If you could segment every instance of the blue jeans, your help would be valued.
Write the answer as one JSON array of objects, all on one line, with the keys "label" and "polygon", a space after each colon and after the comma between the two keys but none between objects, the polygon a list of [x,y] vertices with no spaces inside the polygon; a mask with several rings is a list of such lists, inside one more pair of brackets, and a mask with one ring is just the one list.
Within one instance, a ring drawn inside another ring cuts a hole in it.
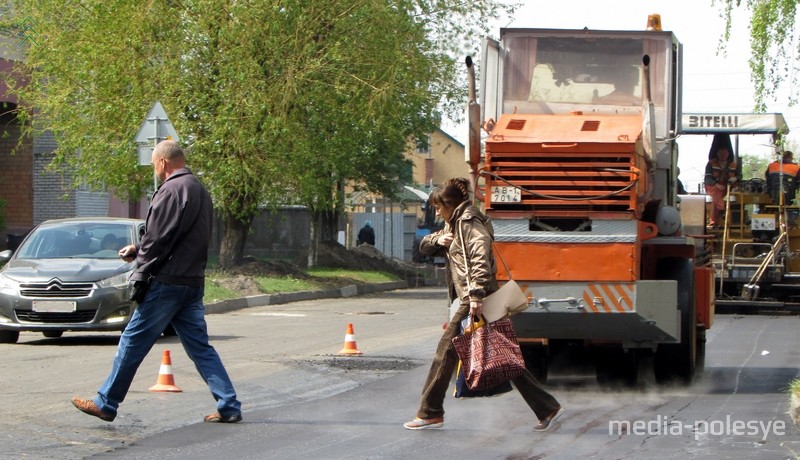
[{"label": "blue jeans", "polygon": [[204,292],[203,288],[199,288],[161,283],[153,280],[143,302],[137,307],[129,323],[121,335],[111,372],[94,399],[95,404],[104,412],[116,414],[118,406],[124,399],[139,366],[169,323],[174,327],[188,356],[194,363],[201,377],[205,381],[217,403],[217,411],[223,418],[241,413],[241,403],[237,400],[234,388],[216,350],[210,345],[205,318],[205,309],[202,301]]}]

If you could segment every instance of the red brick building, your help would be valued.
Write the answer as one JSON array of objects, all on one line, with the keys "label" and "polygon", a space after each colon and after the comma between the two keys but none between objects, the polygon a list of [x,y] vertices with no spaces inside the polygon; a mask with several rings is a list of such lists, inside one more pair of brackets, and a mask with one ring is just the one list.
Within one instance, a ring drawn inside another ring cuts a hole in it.
[{"label": "red brick building", "polygon": [[[0,241],[0,246],[5,246],[6,234],[18,235],[25,232],[31,228],[34,222],[33,207],[34,196],[33,189],[33,177],[34,165],[33,142],[29,139],[18,145],[20,138],[20,126],[16,116],[16,111],[18,102],[15,96],[8,94],[4,80],[0,79],[0,198],[4,205],[5,228],[0,230],[4,232]],[[13,60],[0,57],[0,72],[9,72],[13,64]]]}]

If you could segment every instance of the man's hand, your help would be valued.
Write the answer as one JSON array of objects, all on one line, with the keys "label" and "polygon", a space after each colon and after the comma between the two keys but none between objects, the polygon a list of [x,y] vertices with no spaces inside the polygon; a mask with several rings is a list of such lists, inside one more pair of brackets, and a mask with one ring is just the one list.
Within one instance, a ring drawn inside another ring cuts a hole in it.
[{"label": "man's hand", "polygon": [[133,244],[126,246],[119,250],[118,255],[126,262],[132,262],[135,258],[137,254],[136,246]]}]

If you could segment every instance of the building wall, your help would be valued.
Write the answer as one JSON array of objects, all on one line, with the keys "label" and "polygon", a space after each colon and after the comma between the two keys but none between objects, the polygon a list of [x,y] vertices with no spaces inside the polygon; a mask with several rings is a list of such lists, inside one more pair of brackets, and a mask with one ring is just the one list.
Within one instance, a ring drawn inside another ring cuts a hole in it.
[{"label": "building wall", "polygon": [[[109,194],[105,192],[99,192],[78,190],[76,193],[76,200],[77,208],[76,217],[103,217],[110,216],[109,211]],[[116,217],[120,216],[112,216]]]},{"label": "building wall", "polygon": [[133,202],[123,201],[111,193],[108,197],[108,216],[113,217],[136,218],[143,219],[146,217],[149,204],[147,196],[143,196],[140,200]]},{"label": "building wall", "polygon": [[34,141],[33,210],[33,218],[34,224],[38,224],[46,220],[53,219],[75,217],[129,217],[119,209],[109,209],[110,193],[101,191],[75,190],[71,188],[72,177],[68,174],[46,171],[53,158],[53,152],[57,147],[54,137],[50,132],[38,136]]},{"label": "building wall", "polygon": [[[32,156],[33,142],[27,141],[18,146],[20,127],[15,117],[9,114],[0,116],[0,122],[3,126],[2,132],[7,135],[0,136],[0,197],[5,203],[5,218],[6,228],[0,230],[8,234],[18,234],[26,232],[33,226],[33,165]],[[5,243],[5,235],[1,240]]]},{"label": "building wall", "polygon": [[57,147],[53,134],[48,132],[37,137],[34,141],[34,175],[33,179],[34,225],[50,219],[74,217],[78,216],[77,193],[69,188],[71,177],[60,173],[47,172],[47,167],[53,159],[52,153]]},{"label": "building wall", "polygon": [[[33,186],[33,142],[27,138],[20,143],[21,128],[13,112],[17,107],[18,99],[14,94],[10,94],[4,78],[0,78],[0,136],[0,197],[5,203],[4,215],[5,219],[5,228],[0,228],[0,247],[6,247],[8,236],[16,242],[19,236],[31,229],[34,224],[33,211],[34,207]],[[15,62],[21,59],[23,51],[18,45],[18,37],[0,34],[0,73],[5,74],[12,72]]]},{"label": "building wall", "polygon": [[443,131],[436,128],[430,135],[426,151],[420,151],[416,142],[410,143],[406,155],[413,163],[413,178],[415,183],[428,187],[436,186],[453,177],[468,177],[469,169],[465,161],[465,146]]},{"label": "building wall", "polygon": [[[410,142],[405,156],[413,162],[413,179],[416,187],[420,187],[424,193],[453,177],[469,177],[469,169],[465,159],[465,146],[443,131],[436,128],[430,135],[426,143]],[[416,215],[419,227],[425,226],[425,201],[418,202],[409,204],[405,211]]]},{"label": "building wall", "polygon": [[453,177],[468,177],[469,173],[469,169],[465,159],[465,146],[442,131],[438,130],[433,133],[431,137],[434,165],[432,173],[434,185],[438,185]]}]

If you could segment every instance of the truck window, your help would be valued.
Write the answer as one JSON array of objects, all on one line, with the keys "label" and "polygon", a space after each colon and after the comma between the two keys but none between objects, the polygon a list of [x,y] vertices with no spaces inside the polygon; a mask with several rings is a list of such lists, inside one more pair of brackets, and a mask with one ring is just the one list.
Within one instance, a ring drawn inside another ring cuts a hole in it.
[{"label": "truck window", "polygon": [[[613,38],[589,38],[574,36],[535,37],[521,35],[506,37],[503,107],[504,113],[518,112],[527,113],[565,113],[576,110],[591,112],[605,112],[627,108],[640,110],[642,102],[642,58],[647,53],[651,58],[650,71],[665,73],[667,66],[666,42],[662,39],[650,39],[640,36]],[[651,93],[655,107],[664,107],[666,100],[663,84],[666,78],[651,77],[652,84]]]}]

